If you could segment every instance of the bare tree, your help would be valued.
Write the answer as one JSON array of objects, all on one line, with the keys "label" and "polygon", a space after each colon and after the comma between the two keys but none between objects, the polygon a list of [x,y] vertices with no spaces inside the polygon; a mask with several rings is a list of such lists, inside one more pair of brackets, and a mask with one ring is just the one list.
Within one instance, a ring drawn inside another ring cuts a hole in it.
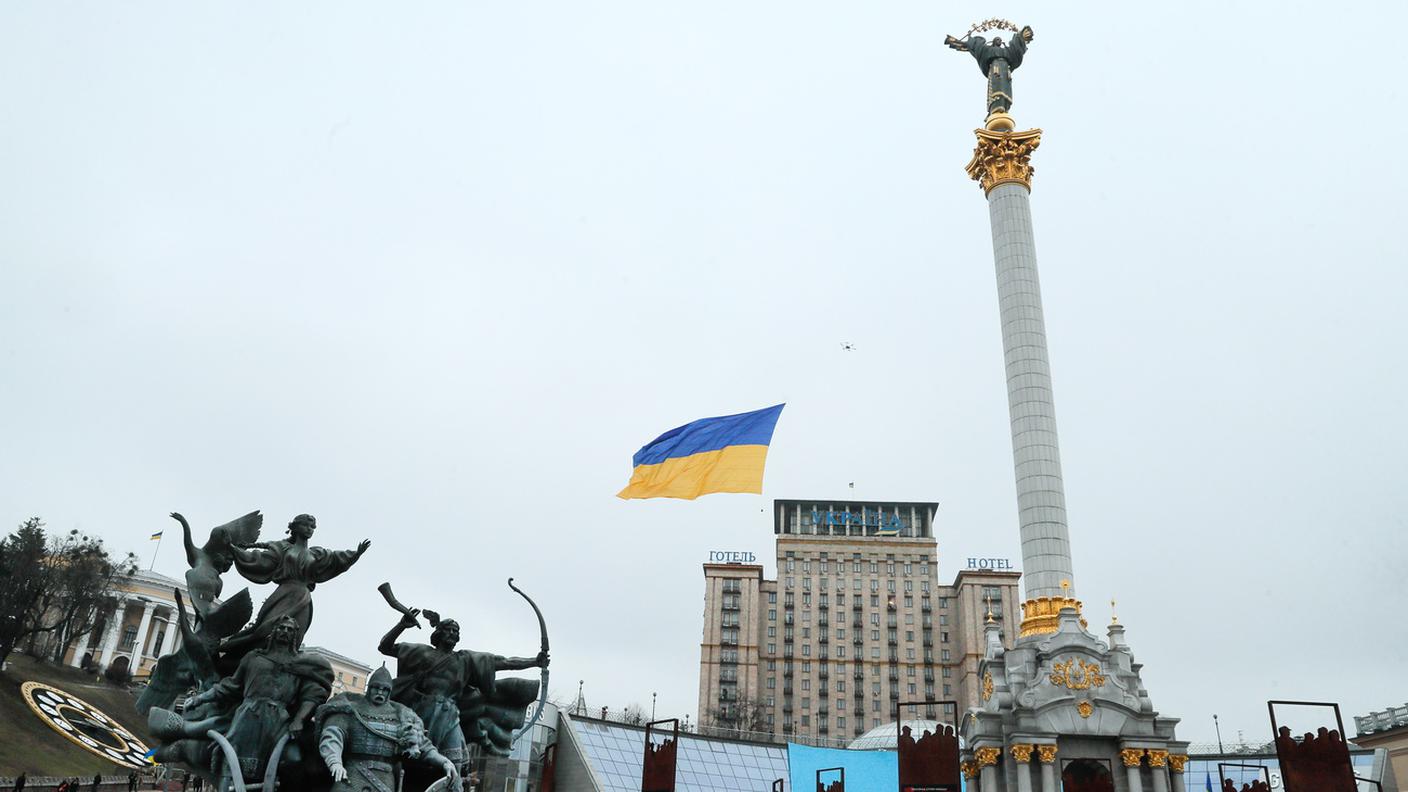
[{"label": "bare tree", "polygon": [[23,639],[46,635],[57,636],[55,657],[60,659],[77,636],[92,629],[100,606],[110,596],[116,577],[136,571],[135,559],[130,555],[120,561],[113,561],[100,540],[73,531],[62,537],[47,536],[40,518],[32,518],[23,522],[13,534],[0,540],[0,664]]},{"label": "bare tree", "polygon": [[741,696],[734,700],[722,703],[719,707],[710,709],[707,714],[707,721],[701,724],[701,731],[712,729],[719,731],[765,733],[772,731],[766,720],[772,710],[763,701],[747,696]]},{"label": "bare tree", "polygon": [[642,725],[648,722],[648,715],[643,705],[633,703],[625,707],[622,713],[622,722],[633,725]]},{"label": "bare tree", "polygon": [[123,559],[114,562],[100,540],[72,530],[67,536],[50,540],[50,561],[55,567],[55,579],[48,612],[53,621],[52,661],[60,664],[75,640],[95,627],[119,577],[133,575],[138,567],[137,558],[130,554]]}]

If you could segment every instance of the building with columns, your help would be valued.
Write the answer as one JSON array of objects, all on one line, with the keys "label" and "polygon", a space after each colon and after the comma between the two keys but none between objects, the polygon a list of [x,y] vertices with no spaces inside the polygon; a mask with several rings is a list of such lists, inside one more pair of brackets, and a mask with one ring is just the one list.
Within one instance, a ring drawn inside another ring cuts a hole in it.
[{"label": "building with columns", "polygon": [[[93,630],[76,638],[63,660],[66,665],[106,672],[109,668],[129,672],[134,681],[143,682],[150,674],[158,658],[177,650],[182,643],[173,591],[180,591],[186,602],[190,602],[185,582],[153,571],[143,570],[115,582],[113,600],[106,605]],[[367,664],[321,647],[306,647],[307,651],[319,654],[328,659],[335,672],[335,692],[363,693],[372,668]]]},{"label": "building with columns", "polygon": [[188,596],[184,582],[152,571],[143,570],[116,582],[114,599],[100,616],[93,631],[77,637],[63,662],[72,667],[126,670],[135,679],[146,678],[158,657],[176,650],[181,644],[180,630],[176,623],[177,611],[173,591],[180,590],[184,598]]}]

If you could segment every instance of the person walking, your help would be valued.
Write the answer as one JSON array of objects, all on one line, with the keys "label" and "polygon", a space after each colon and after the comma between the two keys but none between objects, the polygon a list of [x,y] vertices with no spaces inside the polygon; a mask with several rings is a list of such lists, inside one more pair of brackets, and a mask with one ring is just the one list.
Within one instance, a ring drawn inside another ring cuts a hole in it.
[{"label": "person walking", "polygon": [[96,773],[93,778],[91,788],[91,792],[99,792],[99,788],[102,782],[101,775]]},{"label": "person walking", "polygon": [[27,782],[27,774],[23,772],[15,779],[13,788],[14,792],[23,792]]}]

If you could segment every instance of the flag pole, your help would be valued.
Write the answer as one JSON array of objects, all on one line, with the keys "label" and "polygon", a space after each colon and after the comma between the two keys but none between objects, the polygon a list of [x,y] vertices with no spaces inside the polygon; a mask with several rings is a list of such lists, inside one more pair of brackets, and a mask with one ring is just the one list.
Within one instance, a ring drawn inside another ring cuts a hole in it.
[{"label": "flag pole", "polygon": [[158,536],[157,542],[158,542],[157,546],[154,550],[152,559],[149,567],[149,571],[154,571],[154,565],[157,555],[159,552],[164,535],[164,530],[161,535]]}]

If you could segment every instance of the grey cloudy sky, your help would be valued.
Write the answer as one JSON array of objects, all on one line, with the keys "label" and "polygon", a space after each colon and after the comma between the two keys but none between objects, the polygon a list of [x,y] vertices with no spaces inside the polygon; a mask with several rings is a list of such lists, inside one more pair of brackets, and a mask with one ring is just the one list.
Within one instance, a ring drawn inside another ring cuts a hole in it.
[{"label": "grey cloudy sky", "polygon": [[[373,587],[390,579],[404,601],[462,617],[469,646],[527,655],[538,648],[533,614],[503,584],[510,574],[543,605],[554,640],[554,695],[571,698],[581,678],[592,706],[658,702],[660,713],[695,715],[703,562],[710,548],[771,553],[771,498],[937,499],[941,578],[950,579],[968,555],[1019,556],[992,255],[983,194],[963,173],[983,111],[983,80],[971,59],[940,46],[975,20],[1000,15],[1034,27],[1037,37],[1014,83],[1018,123],[1045,128],[1033,198],[1078,586],[1093,626],[1105,623],[1113,595],[1155,703],[1193,741],[1212,741],[1211,712],[1252,740],[1267,738],[1266,698],[1334,699],[1355,715],[1408,699],[1408,638],[1400,627],[1406,566],[1404,212],[1402,3],[1219,3],[621,2],[592,3],[7,3],[0,14],[0,523],[40,514],[55,528],[81,527],[145,555],[173,509],[205,528],[259,507],[273,536],[297,512],[317,514],[326,546],[374,545],[354,571],[319,589],[311,641],[372,661],[377,636],[395,621]],[[615,499],[639,445],[680,422],[785,402],[762,495],[632,503]],[[156,568],[180,575],[179,545],[167,543]]]}]

